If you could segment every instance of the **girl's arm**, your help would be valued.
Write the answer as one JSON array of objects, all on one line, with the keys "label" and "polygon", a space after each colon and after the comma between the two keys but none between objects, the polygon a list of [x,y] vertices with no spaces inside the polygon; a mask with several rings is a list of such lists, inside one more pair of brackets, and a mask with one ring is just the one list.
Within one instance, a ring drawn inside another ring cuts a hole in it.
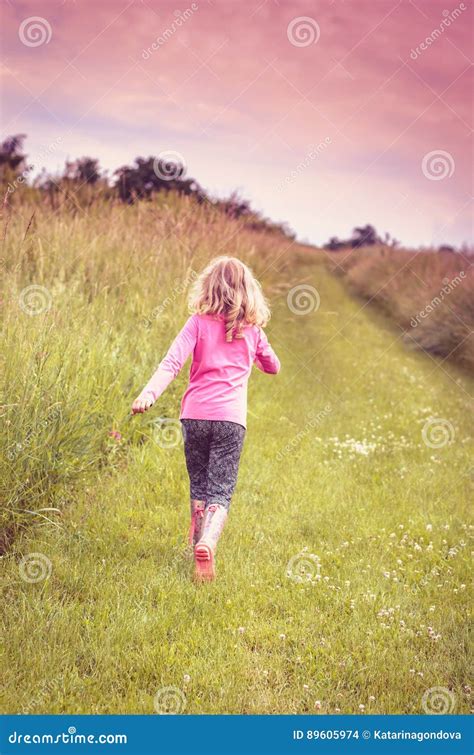
[{"label": "girl's arm", "polygon": [[132,405],[132,414],[141,413],[149,409],[177,375],[196,345],[198,330],[197,318],[194,314],[188,320],[171,345],[166,355],[149,381]]},{"label": "girl's arm", "polygon": [[255,365],[263,372],[271,374],[277,374],[280,369],[280,362],[278,358],[269,343],[266,335],[262,329],[260,329],[256,353],[254,361]]}]

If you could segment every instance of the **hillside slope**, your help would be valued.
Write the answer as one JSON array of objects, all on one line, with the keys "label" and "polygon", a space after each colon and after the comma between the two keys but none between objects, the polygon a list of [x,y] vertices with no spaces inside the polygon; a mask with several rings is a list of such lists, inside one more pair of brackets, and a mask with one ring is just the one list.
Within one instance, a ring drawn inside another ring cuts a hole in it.
[{"label": "hillside slope", "polygon": [[[11,316],[5,328],[20,345],[16,356],[11,342],[10,364],[26,387],[9,399],[24,423],[35,409],[45,413],[42,395],[62,410],[8,461],[8,481],[18,480],[16,516],[20,517],[21,483],[36,473],[43,489],[32,510],[48,501],[62,512],[44,512],[45,525],[18,529],[3,561],[4,711],[36,713],[152,713],[166,709],[184,713],[429,712],[438,686],[446,712],[467,712],[468,557],[471,550],[468,499],[472,491],[468,407],[472,383],[452,367],[406,349],[398,333],[379,315],[348,296],[320,257],[285,241],[191,213],[184,220],[172,206],[164,220],[147,209],[127,208],[127,220],[96,218],[97,225],[57,220],[36,230],[28,260],[35,259],[36,278],[54,291],[50,322]],[[185,317],[183,279],[216,251],[239,253],[254,263],[272,300],[274,314],[267,333],[283,364],[279,377],[253,374],[249,394],[249,425],[237,491],[218,555],[218,580],[213,585],[195,587],[185,541],[188,522],[187,480],[176,420],[184,373],[147,416],[128,419],[128,405]],[[31,372],[36,353],[50,350],[49,363]],[[150,313],[153,301],[162,307],[158,319]],[[38,238],[48,253],[39,258]]]}]

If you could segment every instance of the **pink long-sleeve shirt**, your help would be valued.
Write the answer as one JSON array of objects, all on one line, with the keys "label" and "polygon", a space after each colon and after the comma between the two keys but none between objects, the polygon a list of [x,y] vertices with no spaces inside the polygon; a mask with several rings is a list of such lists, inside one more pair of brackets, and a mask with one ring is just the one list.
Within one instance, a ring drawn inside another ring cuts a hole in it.
[{"label": "pink long-sleeve shirt", "polygon": [[253,325],[243,326],[243,338],[225,342],[225,323],[222,317],[194,314],[188,320],[174,341],[152,377],[138,398],[144,398],[147,393],[151,393],[155,401],[177,375],[190,355],[192,359],[188,386],[182,400],[180,418],[233,421],[246,427],[247,401],[247,383],[253,364],[266,373],[276,374],[280,368],[280,363],[262,329]]}]

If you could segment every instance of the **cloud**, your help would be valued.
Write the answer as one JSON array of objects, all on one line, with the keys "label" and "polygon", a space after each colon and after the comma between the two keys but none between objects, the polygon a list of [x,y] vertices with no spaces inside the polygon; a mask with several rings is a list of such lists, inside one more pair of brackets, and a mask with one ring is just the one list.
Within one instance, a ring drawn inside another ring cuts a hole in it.
[{"label": "cloud", "polygon": [[[402,185],[416,187],[418,201],[433,220],[462,204],[469,180],[469,161],[457,157],[460,143],[469,150],[469,75],[467,69],[472,12],[469,8],[413,60],[409,55],[443,22],[444,0],[401,3],[394,0],[330,2],[305,8],[297,1],[210,4],[202,0],[178,28],[175,3],[122,0],[118,4],[97,0],[87,9],[84,3],[43,0],[40,12],[33,0],[4,6],[5,68],[0,68],[8,126],[47,141],[63,125],[64,149],[71,157],[88,143],[111,168],[136,156],[171,147],[185,154],[189,166],[199,166],[198,181],[218,188],[245,183],[245,188],[269,215],[284,210],[302,235],[318,240],[338,232],[337,217],[315,224],[309,196],[323,197],[325,185],[345,197],[348,184],[358,186],[357,211],[366,206],[365,220],[384,223],[387,215],[373,198],[385,193],[394,202]],[[290,169],[308,146],[330,135],[333,145],[303,181],[291,189],[285,208],[274,190],[274,178]],[[457,162],[454,176],[437,190],[419,175],[420,158],[435,147],[452,152]],[[29,48],[22,43],[17,32],[23,19],[41,13],[53,29],[49,43]],[[291,44],[286,31],[293,18],[313,12],[320,34],[317,42],[302,48]],[[416,213],[406,206],[392,232],[415,239]],[[148,55],[142,54],[169,29],[166,41]],[[180,7],[182,15],[191,5],[188,1]]]}]

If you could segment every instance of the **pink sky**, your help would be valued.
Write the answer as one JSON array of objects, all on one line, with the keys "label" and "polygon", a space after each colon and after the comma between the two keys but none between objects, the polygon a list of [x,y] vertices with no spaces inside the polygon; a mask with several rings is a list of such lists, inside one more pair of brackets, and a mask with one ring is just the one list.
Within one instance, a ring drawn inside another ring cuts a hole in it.
[{"label": "pink sky", "polygon": [[[318,3],[295,0],[206,0],[175,2],[148,0],[3,0],[1,65],[2,99],[2,136],[26,132],[29,158],[33,165],[59,171],[68,157],[96,156],[109,171],[134,159],[170,150],[182,155],[188,172],[212,193],[221,196],[237,188],[268,216],[291,224],[299,238],[320,244],[333,235],[346,237],[354,226],[369,223],[411,245],[461,243],[471,239],[472,87],[472,4],[448,3],[444,0],[327,0]],[[40,36],[36,38],[27,19],[40,16]],[[291,22],[303,16],[310,36],[298,36],[299,22]],[[180,10],[189,16],[180,26],[172,26]],[[170,34],[154,52],[151,45],[169,29]],[[419,49],[429,36],[433,44]]]}]

